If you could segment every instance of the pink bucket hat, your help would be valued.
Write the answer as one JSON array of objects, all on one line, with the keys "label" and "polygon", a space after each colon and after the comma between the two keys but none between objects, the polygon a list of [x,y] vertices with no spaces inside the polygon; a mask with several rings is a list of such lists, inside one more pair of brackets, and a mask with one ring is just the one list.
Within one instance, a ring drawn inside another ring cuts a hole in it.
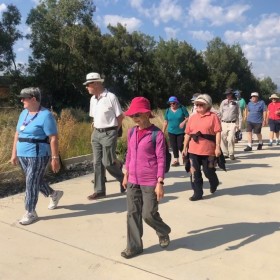
[{"label": "pink bucket hat", "polygon": [[143,97],[137,97],[133,98],[129,107],[127,111],[123,113],[127,116],[131,116],[138,113],[150,113],[150,115],[151,119],[153,116],[151,113],[151,108],[149,100]]}]

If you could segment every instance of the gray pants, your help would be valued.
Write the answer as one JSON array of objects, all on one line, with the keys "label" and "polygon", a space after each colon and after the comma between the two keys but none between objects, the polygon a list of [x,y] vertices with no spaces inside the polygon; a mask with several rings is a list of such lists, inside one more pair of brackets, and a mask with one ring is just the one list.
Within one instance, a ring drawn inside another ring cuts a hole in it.
[{"label": "gray pants", "polygon": [[106,193],[105,182],[105,168],[117,181],[122,182],[123,178],[123,174],[120,167],[116,162],[116,156],[117,134],[117,130],[111,130],[104,132],[100,132],[95,129],[92,136],[92,143],[94,158],[94,191],[97,193]]},{"label": "gray pants", "polygon": [[165,236],[169,234],[171,230],[169,226],[163,222],[158,211],[158,204],[155,192],[155,187],[147,186],[142,186],[130,183],[128,183],[127,188],[127,250],[137,250],[143,247],[142,241],[143,231],[143,227],[142,218],[150,226],[154,229],[159,237]]}]

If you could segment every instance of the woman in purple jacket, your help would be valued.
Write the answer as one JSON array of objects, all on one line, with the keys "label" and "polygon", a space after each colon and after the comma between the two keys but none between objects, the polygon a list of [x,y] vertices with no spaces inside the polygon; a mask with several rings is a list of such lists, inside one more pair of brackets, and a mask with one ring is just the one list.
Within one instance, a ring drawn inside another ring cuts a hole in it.
[{"label": "woman in purple jacket", "polygon": [[[170,227],[163,222],[158,212],[158,202],[164,195],[163,183],[165,170],[165,141],[164,134],[155,126],[150,122],[150,118],[152,117],[149,100],[143,97],[135,97],[132,101],[129,108],[124,115],[131,117],[137,126],[128,131],[127,147],[128,145],[123,183],[123,187],[127,189],[127,245],[126,249],[120,255],[125,258],[131,258],[143,252],[143,245],[142,241],[143,229],[142,219],[155,230],[159,238],[159,244],[162,248],[166,248],[170,244],[169,234],[171,231]],[[155,141],[153,141],[153,131],[157,131]]]}]

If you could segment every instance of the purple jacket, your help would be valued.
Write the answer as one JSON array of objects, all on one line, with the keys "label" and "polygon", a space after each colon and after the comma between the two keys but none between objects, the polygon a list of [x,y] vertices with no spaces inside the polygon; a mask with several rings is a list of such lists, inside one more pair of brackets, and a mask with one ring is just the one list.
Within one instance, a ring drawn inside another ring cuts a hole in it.
[{"label": "purple jacket", "polygon": [[165,157],[165,141],[164,134],[159,130],[156,136],[156,143],[153,143],[152,138],[152,131],[155,130],[155,126],[153,124],[148,130],[148,131],[137,144],[138,130],[135,126],[133,133],[130,137],[131,129],[129,129],[128,134],[127,140],[128,146],[126,158],[126,169],[128,173],[128,182],[135,184],[146,186],[156,186],[158,177],[164,178],[166,160]]}]

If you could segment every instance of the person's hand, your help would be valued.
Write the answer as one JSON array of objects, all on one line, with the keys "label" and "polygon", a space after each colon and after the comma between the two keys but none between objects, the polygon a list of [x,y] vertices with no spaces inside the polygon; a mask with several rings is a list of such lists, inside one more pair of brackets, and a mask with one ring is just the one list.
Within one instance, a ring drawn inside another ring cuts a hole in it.
[{"label": "person's hand", "polygon": [[215,151],[215,156],[218,157],[221,155],[221,150],[219,146],[216,146]]},{"label": "person's hand", "polygon": [[128,176],[129,175],[125,174],[124,175],[122,183],[122,185],[126,190],[128,181]]},{"label": "person's hand", "polygon": [[16,165],[18,164],[18,159],[16,155],[12,155],[11,159],[10,160],[11,164]]},{"label": "person's hand", "polygon": [[59,158],[54,158],[56,159],[52,159],[51,162],[51,166],[52,170],[54,173],[58,173],[60,169],[60,163]]},{"label": "person's hand", "polygon": [[162,184],[158,182],[156,186],[155,191],[157,197],[157,201],[160,201],[164,196],[164,189]]},{"label": "person's hand", "polygon": [[184,128],[185,124],[185,121],[184,121],[180,123],[179,126],[181,129]]}]

